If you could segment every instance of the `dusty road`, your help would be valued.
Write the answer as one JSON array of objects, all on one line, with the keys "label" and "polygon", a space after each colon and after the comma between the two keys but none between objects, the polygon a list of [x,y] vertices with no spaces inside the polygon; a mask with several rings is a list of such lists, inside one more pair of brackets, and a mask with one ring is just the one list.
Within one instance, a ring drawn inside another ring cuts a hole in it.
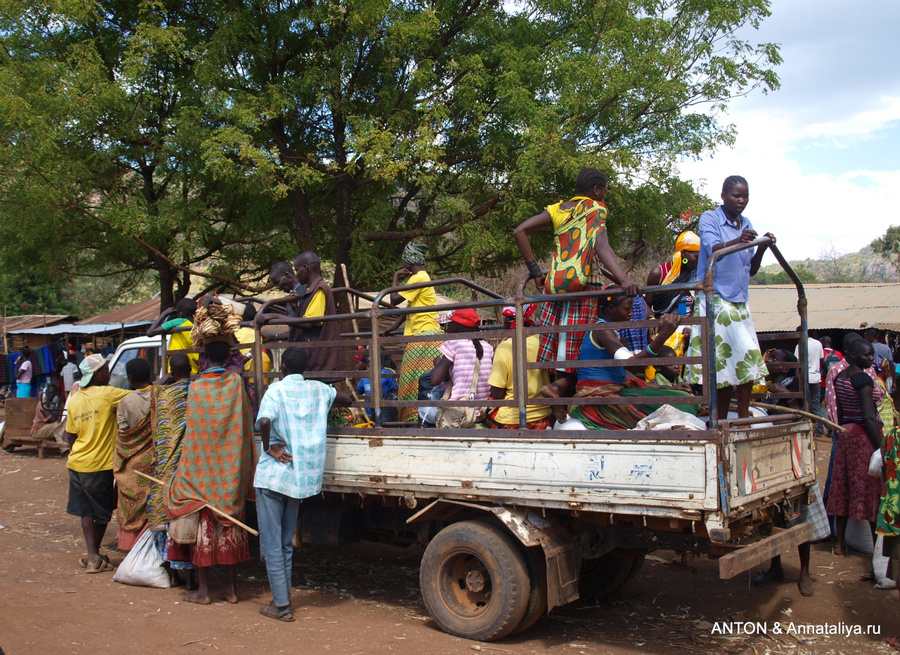
[{"label": "dusty road", "polygon": [[[441,633],[427,615],[418,592],[418,563],[422,551],[366,544],[337,547],[305,547],[295,559],[294,593],[296,623],[284,624],[260,617],[257,607],[270,601],[263,568],[257,560],[239,569],[239,605],[220,602],[203,607],[180,602],[180,591],[128,587],[112,582],[112,574],[86,575],[76,562],[84,550],[77,520],[65,514],[67,479],[64,460],[57,456],[39,461],[33,449],[10,454],[0,451],[0,647],[8,655],[74,653],[159,653],[163,654],[228,653],[251,655],[282,653],[399,654],[513,654],[736,653],[893,653],[883,637],[900,633],[900,605],[897,592],[876,590],[858,577],[868,568],[867,558],[857,553],[841,559],[832,555],[828,543],[813,546],[814,598],[801,598],[796,586],[797,554],[785,558],[788,582],[765,588],[751,587],[747,574],[729,581],[718,580],[716,562],[697,558],[684,562],[673,552],[658,551],[649,557],[640,575],[608,603],[574,603],[543,618],[526,633],[491,644],[479,644]],[[878,631],[880,635],[801,635],[775,634],[792,624],[820,629],[829,626]],[[113,521],[103,547],[115,565],[124,555],[113,549],[116,533]],[[736,630],[746,622],[760,622],[752,634],[719,635],[726,623]],[[217,594],[221,581],[213,576],[211,591]]]}]

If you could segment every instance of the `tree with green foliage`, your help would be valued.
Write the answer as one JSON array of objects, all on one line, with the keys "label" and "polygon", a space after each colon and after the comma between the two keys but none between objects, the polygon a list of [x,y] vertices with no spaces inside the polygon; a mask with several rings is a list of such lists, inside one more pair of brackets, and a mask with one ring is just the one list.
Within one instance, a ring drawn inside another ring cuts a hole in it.
[{"label": "tree with green foliage", "polygon": [[874,240],[869,246],[886,261],[892,265],[900,277],[900,226],[890,226],[886,231],[885,235]]},{"label": "tree with green foliage", "polygon": [[[777,87],[778,47],[736,38],[738,28],[757,25],[769,13],[767,0],[588,0],[572,3],[538,0],[511,5],[483,0],[346,0],[63,0],[35,3],[0,0],[0,239],[5,259],[67,272],[158,274],[163,307],[188,291],[191,272],[246,290],[248,277],[264,278],[268,265],[300,249],[316,250],[324,259],[348,265],[358,285],[385,284],[405,242],[417,238],[431,244],[433,272],[495,273],[517,261],[511,228],[549,202],[570,196],[578,168],[595,165],[610,171],[610,240],[620,253],[637,258],[644,244],[670,237],[667,228],[685,209],[700,210],[706,201],[675,175],[675,161],[732,143],[734,130],[716,117],[732,97]],[[536,250],[549,253],[549,237]]]}]

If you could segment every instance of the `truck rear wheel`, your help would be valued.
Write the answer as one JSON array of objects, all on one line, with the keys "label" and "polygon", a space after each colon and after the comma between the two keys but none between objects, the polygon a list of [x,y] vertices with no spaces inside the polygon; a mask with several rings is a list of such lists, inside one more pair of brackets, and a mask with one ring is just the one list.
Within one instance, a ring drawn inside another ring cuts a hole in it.
[{"label": "truck rear wheel", "polygon": [[607,597],[633,578],[641,569],[646,552],[640,550],[616,549],[597,559],[585,560],[582,565],[579,581],[579,593],[582,598],[598,600]]},{"label": "truck rear wheel", "polygon": [[499,639],[509,634],[520,625],[528,610],[531,584],[525,559],[512,538],[500,529],[482,521],[463,521],[444,528],[429,544],[423,556],[420,567],[420,586],[425,604],[430,614],[442,630],[464,638],[486,641]]},{"label": "truck rear wheel", "polygon": [[516,627],[511,634],[517,634],[526,630],[536,623],[539,618],[547,612],[548,600],[546,562],[542,548],[539,546],[527,548],[522,546],[531,585],[527,609],[524,617]]}]

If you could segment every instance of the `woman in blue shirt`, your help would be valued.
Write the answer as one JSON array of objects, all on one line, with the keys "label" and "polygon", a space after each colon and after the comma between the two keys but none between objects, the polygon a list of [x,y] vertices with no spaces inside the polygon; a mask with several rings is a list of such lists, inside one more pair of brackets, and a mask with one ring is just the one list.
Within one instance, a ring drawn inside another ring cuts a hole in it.
[{"label": "woman in blue shirt", "polygon": [[[768,372],[761,353],[748,303],[750,277],[757,272],[767,245],[762,245],[754,249],[750,248],[727,255],[717,260],[714,267],[714,301],[717,385],[717,415],[720,420],[727,417],[733,393],[736,388],[737,411],[740,418],[749,416],[749,404],[752,385],[754,381],[765,377]],[[741,215],[749,201],[748,183],[742,176],[730,176],[724,181],[721,196],[722,204],[714,210],[703,212],[699,224],[701,246],[697,269],[698,276],[704,275],[707,261],[714,252],[730,246],[752,242],[758,236],[749,220]],[[699,356],[701,352],[701,332],[698,324],[692,328],[688,356]],[[701,365],[691,365],[686,379],[692,383],[702,383]],[[705,296],[701,293],[698,304],[700,315],[706,316]],[[765,234],[774,242],[776,238],[770,233]]]}]

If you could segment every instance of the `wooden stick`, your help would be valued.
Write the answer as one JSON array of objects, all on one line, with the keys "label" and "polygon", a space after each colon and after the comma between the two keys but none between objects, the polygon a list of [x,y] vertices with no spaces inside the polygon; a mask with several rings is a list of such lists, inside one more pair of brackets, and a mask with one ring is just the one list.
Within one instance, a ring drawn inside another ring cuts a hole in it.
[{"label": "wooden stick", "polygon": [[[347,268],[345,263],[341,263],[341,265],[345,286],[350,287],[348,273]],[[358,322],[356,318],[352,318],[351,321],[355,334],[359,332]],[[355,302],[356,297],[351,295],[348,299],[348,305],[351,297]]]},{"label": "wooden stick", "polygon": [[817,415],[801,410],[788,408],[770,404],[753,401],[750,404],[754,406],[771,410],[781,413],[794,413],[816,421],[820,422],[841,432],[845,432],[845,428],[827,419],[825,419]]},{"label": "wooden stick", "polygon": [[[217,508],[205,503],[203,507],[235,524],[251,534],[255,536],[259,536],[259,532],[238,520],[230,516]],[[134,471],[137,475],[156,483],[164,486],[164,482],[140,471]]]}]

